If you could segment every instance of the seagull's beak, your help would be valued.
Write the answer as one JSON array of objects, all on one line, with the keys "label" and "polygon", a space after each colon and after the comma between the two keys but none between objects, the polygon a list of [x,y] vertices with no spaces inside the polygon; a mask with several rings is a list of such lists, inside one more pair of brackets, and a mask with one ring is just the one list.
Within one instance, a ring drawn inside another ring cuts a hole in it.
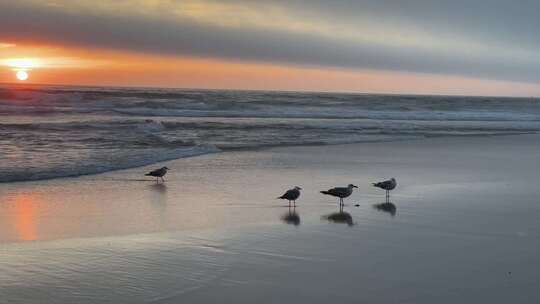
[{"label": "seagull's beak", "polygon": [[358,186],[354,185],[353,184],[353,188],[358,188]]}]

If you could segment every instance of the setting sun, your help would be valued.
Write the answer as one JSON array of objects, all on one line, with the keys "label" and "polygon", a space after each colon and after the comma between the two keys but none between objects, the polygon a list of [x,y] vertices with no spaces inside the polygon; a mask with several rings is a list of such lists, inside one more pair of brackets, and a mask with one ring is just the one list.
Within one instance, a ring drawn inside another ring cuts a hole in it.
[{"label": "setting sun", "polygon": [[22,81],[27,80],[29,75],[28,74],[26,71],[22,70],[18,71],[17,70],[16,77],[17,79]]}]

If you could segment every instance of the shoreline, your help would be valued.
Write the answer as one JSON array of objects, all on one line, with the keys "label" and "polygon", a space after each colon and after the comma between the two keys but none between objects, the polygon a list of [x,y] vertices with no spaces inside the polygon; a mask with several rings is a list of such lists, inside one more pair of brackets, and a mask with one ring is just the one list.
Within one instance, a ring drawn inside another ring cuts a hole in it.
[{"label": "shoreline", "polygon": [[[532,132],[520,132],[504,134],[481,134],[447,135],[435,136],[425,135],[415,138],[413,137],[401,139],[397,138],[393,139],[369,140],[357,142],[337,143],[321,143],[305,144],[265,145],[253,147],[248,147],[228,148],[224,149],[215,147],[216,151],[203,152],[177,158],[172,158],[149,163],[147,164],[137,165],[113,169],[91,173],[77,174],[64,176],[39,178],[24,180],[4,181],[0,181],[0,186],[19,183],[26,183],[39,182],[51,180],[80,178],[82,177],[99,175],[111,172],[134,169],[154,166],[160,164],[182,159],[193,159],[202,156],[223,153],[248,152],[256,152],[274,149],[304,147],[309,147],[320,148],[330,146],[343,146],[381,143],[408,142],[422,141],[434,139],[473,138],[490,138],[497,137],[520,136],[536,135],[540,134],[539,132],[534,131]],[[204,144],[195,146],[193,148],[206,146]]]}]

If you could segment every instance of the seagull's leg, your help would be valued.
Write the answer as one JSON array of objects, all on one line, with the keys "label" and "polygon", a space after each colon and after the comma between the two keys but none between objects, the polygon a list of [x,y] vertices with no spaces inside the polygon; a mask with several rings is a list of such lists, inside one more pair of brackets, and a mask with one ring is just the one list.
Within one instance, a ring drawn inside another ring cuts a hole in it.
[{"label": "seagull's leg", "polygon": [[293,201],[294,207],[296,207],[296,203],[295,200]]},{"label": "seagull's leg", "polygon": [[164,178],[162,176],[161,178],[162,182],[165,182]]}]

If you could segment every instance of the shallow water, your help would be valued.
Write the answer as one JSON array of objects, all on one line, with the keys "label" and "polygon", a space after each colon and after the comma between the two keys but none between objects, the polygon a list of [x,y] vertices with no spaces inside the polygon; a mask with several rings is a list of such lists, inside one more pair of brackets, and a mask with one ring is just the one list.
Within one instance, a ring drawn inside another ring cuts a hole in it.
[{"label": "shallow water", "polygon": [[[281,148],[258,151],[236,151],[165,162],[171,169],[164,186],[140,177],[149,168],[131,169],[92,176],[0,185],[0,302],[11,303],[213,303],[227,299],[236,303],[274,303],[280,301],[303,303],[325,303],[332,301],[351,303],[538,303],[540,231],[539,189],[536,185],[539,141],[536,135],[502,137],[437,139],[402,142],[333,146]],[[396,176],[399,186],[392,194],[395,211],[376,208],[384,199],[384,193],[369,185],[371,181]],[[336,200],[322,195],[317,191],[352,182],[360,186],[340,212]],[[286,203],[273,199],[294,184],[304,188],[296,208],[289,209]]]}]

